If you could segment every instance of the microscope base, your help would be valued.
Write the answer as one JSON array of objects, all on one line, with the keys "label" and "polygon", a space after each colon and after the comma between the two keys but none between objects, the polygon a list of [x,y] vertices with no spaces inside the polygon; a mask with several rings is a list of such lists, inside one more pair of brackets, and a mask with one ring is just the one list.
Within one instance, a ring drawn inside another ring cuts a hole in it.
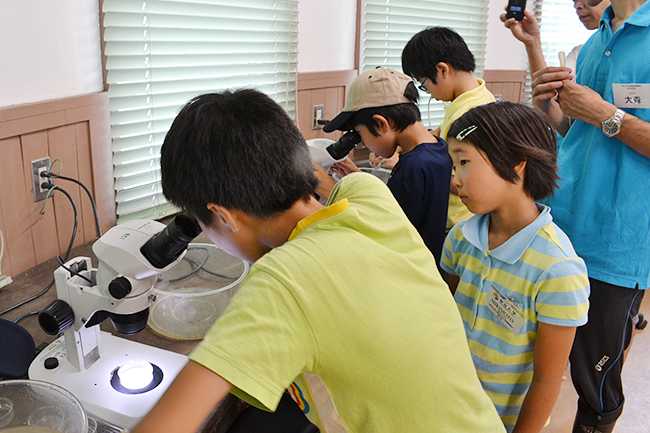
[{"label": "microscope base", "polygon": [[[71,392],[82,404],[88,414],[125,429],[130,429],[152,408],[188,361],[187,356],[121,338],[102,331],[101,335],[102,351],[100,358],[88,368],[80,372],[68,362],[66,352],[66,342],[63,337],[58,338],[39,354],[30,366],[28,374],[30,379],[43,381],[56,384]],[[138,394],[127,394],[117,391],[111,384],[111,378],[115,369],[126,363],[134,360],[145,360],[158,367],[162,372],[162,382],[151,390]],[[45,369],[45,361],[49,358],[57,358],[58,366],[52,369]]]}]

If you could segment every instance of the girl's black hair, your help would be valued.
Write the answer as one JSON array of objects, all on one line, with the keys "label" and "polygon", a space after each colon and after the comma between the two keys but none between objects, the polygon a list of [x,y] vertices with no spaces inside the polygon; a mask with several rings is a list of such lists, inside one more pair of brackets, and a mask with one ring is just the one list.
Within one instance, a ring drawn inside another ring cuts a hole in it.
[{"label": "girl's black hair", "polygon": [[[557,173],[556,132],[549,118],[543,113],[526,105],[509,102],[496,102],[473,108],[463,115],[451,125],[447,137],[448,141],[460,138],[462,142],[468,142],[485,154],[499,176],[510,182],[515,182],[520,178],[513,167],[526,160],[523,185],[524,191],[535,200],[540,200],[551,195],[556,187],[559,179]],[[465,135],[469,128],[474,130]]]}]

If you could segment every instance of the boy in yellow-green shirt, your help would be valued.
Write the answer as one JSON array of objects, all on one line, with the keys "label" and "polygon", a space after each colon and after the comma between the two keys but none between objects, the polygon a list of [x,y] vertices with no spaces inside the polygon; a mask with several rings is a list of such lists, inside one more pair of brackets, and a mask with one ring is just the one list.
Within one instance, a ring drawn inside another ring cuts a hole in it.
[{"label": "boy in yellow-green shirt", "polygon": [[[251,89],[198,96],[182,109],[167,134],[161,152],[162,185],[166,198],[196,217],[208,237],[223,250],[254,264],[231,304],[190,357],[190,361],[149,414],[133,429],[133,433],[188,433],[196,430],[228,391],[261,409],[274,411],[287,388],[302,384],[301,378],[320,381],[330,395],[328,423],[319,426],[322,433],[355,432],[505,432],[497,412],[478,381],[466,342],[460,315],[428,249],[383,182],[364,172],[349,175],[336,185],[325,207],[313,196],[317,183],[304,138],[286,113],[266,95]],[[255,169],[242,170],[244,162]]]}]

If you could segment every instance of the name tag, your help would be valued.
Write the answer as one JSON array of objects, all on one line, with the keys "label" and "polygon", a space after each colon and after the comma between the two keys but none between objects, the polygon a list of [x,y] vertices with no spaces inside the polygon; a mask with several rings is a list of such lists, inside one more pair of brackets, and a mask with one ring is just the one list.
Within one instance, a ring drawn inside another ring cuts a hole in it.
[{"label": "name tag", "polygon": [[650,84],[612,84],[613,88],[614,101],[614,105],[620,108],[650,108]]},{"label": "name tag", "polygon": [[492,283],[488,290],[486,300],[486,305],[497,317],[505,327],[511,331],[515,335],[519,335],[520,332],[525,322],[525,318],[513,301],[507,298],[498,291]]}]

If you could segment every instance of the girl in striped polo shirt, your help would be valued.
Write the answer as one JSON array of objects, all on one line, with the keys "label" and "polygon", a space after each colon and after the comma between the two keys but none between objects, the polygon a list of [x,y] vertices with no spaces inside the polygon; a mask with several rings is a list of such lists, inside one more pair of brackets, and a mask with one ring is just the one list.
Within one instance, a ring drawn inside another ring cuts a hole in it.
[{"label": "girl in striped polo shirt", "polygon": [[551,194],[557,185],[556,134],[547,116],[527,106],[506,102],[498,102],[473,108],[455,122],[448,132],[448,144],[455,171],[453,181],[464,204],[476,215],[452,228],[445,242],[441,266],[448,274],[448,281],[462,317],[473,359],[481,383],[492,400],[509,432],[539,432],[548,420],[559,394],[562,379],[577,327],[587,323],[589,287],[585,264],[576,254],[567,236],[553,223],[549,208],[537,202]]}]

